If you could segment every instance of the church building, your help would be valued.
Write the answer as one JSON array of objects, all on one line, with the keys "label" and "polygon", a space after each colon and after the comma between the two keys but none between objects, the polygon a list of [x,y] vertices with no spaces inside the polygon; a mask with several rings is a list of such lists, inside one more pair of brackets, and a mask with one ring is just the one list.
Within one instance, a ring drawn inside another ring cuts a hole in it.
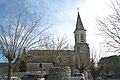
[{"label": "church building", "polygon": [[90,52],[88,43],[86,41],[86,31],[83,25],[79,12],[78,11],[76,26],[74,33],[75,41],[74,50],[32,50],[28,52],[28,56],[30,56],[30,57],[27,64],[27,70],[29,71],[34,70],[38,71],[36,70],[44,70],[46,71],[53,67],[64,66],[70,66],[71,70],[72,74],[73,73],[77,70],[84,73],[88,78],[89,71],[90,57]]}]

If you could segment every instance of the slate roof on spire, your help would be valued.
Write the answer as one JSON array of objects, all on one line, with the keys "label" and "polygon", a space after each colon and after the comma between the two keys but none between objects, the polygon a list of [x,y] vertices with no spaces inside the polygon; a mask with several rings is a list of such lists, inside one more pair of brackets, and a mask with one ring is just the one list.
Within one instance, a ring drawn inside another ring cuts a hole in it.
[{"label": "slate roof on spire", "polygon": [[77,21],[76,26],[76,30],[85,30],[81,19],[78,11]]}]

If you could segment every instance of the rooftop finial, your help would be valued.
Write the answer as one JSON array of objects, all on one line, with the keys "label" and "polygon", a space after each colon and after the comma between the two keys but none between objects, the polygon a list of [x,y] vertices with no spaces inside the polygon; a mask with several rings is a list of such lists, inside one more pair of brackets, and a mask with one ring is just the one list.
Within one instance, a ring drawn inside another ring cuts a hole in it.
[{"label": "rooftop finial", "polygon": [[79,8],[77,8],[77,9],[79,13]]}]

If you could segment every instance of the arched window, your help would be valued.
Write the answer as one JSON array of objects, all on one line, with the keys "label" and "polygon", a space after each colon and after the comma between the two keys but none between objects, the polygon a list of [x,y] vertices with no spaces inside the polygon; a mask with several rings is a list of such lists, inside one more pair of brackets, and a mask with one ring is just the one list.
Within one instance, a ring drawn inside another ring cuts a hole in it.
[{"label": "arched window", "polygon": [[40,68],[42,68],[42,64],[40,62],[39,67]]},{"label": "arched window", "polygon": [[76,34],[75,37],[75,42],[78,43],[79,41],[79,34]]},{"label": "arched window", "polygon": [[81,42],[84,42],[84,36],[85,35],[81,34]]}]

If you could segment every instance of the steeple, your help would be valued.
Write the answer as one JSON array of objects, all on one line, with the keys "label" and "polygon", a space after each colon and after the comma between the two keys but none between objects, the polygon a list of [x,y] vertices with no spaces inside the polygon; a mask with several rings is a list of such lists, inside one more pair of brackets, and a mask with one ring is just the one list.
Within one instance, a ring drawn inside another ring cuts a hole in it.
[{"label": "steeple", "polygon": [[82,43],[86,43],[86,30],[85,30],[81,19],[79,14],[79,10],[78,12],[77,20],[76,24],[76,28],[74,32],[75,38],[75,44]]},{"label": "steeple", "polygon": [[79,12],[78,10],[77,22],[76,23],[76,27],[75,31],[78,30],[85,30],[80,16]]}]

